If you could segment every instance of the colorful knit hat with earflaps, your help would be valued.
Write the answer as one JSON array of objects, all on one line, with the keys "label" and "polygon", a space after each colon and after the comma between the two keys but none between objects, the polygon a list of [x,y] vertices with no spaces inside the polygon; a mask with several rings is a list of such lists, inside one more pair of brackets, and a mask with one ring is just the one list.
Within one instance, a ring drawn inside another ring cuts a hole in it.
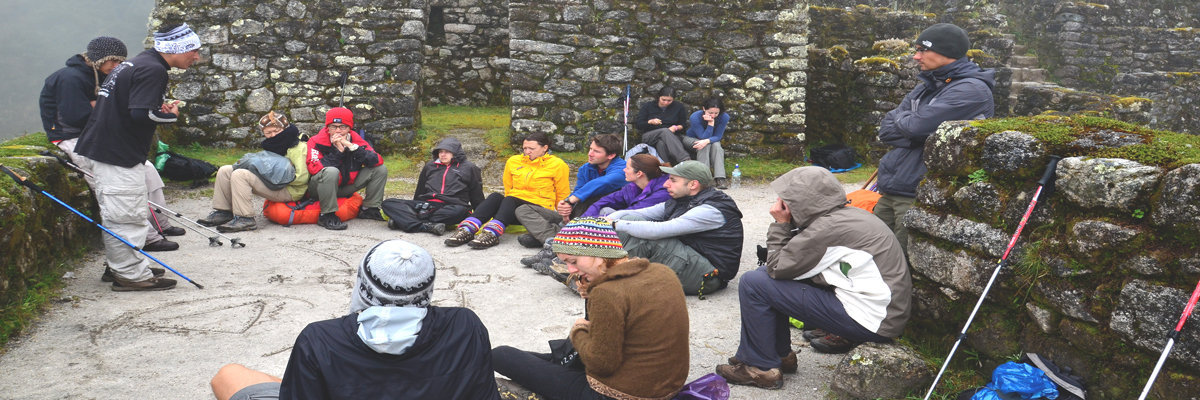
[{"label": "colorful knit hat with earflaps", "polygon": [[572,220],[564,226],[552,240],[551,246],[554,253],[617,259],[624,258],[628,256],[611,222],[602,218],[592,217],[581,217]]}]

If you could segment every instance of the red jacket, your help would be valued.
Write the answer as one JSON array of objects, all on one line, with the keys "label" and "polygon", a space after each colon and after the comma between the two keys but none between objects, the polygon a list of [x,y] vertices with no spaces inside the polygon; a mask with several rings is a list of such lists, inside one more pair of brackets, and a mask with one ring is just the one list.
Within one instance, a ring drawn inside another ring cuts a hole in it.
[{"label": "red jacket", "polygon": [[307,143],[307,158],[306,163],[310,174],[315,175],[326,167],[334,167],[339,169],[339,178],[338,185],[343,186],[353,183],[359,171],[364,168],[377,166],[383,164],[383,158],[356,132],[351,130],[350,135],[352,143],[360,147],[352,152],[348,150],[339,152],[331,143],[328,130],[324,127],[317,135],[309,139]]}]

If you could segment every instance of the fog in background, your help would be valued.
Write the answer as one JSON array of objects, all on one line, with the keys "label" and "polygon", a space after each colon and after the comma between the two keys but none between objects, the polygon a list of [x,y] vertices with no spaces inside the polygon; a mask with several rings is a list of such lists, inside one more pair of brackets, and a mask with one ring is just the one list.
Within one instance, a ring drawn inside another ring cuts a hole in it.
[{"label": "fog in background", "polygon": [[131,57],[144,49],[143,44],[148,35],[148,20],[156,0],[0,0],[0,7],[6,16],[0,26],[0,140],[5,140],[28,133],[42,131],[37,102],[45,78],[55,71],[65,66],[65,61],[73,55],[84,52],[89,41],[98,36],[112,36],[121,39],[127,47]]}]

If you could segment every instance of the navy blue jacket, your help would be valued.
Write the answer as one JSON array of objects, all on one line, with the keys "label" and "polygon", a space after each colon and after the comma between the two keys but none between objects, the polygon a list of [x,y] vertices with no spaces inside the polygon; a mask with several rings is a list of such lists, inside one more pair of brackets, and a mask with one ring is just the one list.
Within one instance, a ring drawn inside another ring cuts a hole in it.
[{"label": "navy blue jacket", "polygon": [[923,71],[918,76],[922,81],[902,100],[897,108],[887,113],[881,122],[878,134],[879,140],[893,148],[878,162],[878,188],[881,193],[911,197],[915,197],[916,188],[926,172],[926,167],[922,158],[926,139],[945,121],[982,119],[994,116],[993,90],[995,70],[985,70],[964,57],[932,71]]},{"label": "navy blue jacket", "polygon": [[96,91],[99,84],[106,76],[88,65],[82,55],[74,55],[66,61],[65,66],[46,78],[39,99],[39,108],[44,131],[49,139],[55,142],[79,137],[92,111],[91,101],[97,100]]}]

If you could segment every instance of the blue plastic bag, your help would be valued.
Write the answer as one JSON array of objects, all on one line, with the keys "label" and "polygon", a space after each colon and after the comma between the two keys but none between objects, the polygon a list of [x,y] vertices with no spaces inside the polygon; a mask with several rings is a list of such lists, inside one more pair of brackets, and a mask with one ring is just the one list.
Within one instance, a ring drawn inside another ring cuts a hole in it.
[{"label": "blue plastic bag", "polygon": [[686,384],[682,390],[672,400],[725,400],[729,399],[730,393],[730,389],[725,379],[714,373],[710,373]]},{"label": "blue plastic bag", "polygon": [[1056,384],[1047,377],[1044,372],[1033,366],[1010,361],[997,367],[993,372],[992,381],[974,395],[970,400],[1004,400],[1018,398],[1025,400],[1044,398],[1052,400],[1058,398],[1059,394]]}]

